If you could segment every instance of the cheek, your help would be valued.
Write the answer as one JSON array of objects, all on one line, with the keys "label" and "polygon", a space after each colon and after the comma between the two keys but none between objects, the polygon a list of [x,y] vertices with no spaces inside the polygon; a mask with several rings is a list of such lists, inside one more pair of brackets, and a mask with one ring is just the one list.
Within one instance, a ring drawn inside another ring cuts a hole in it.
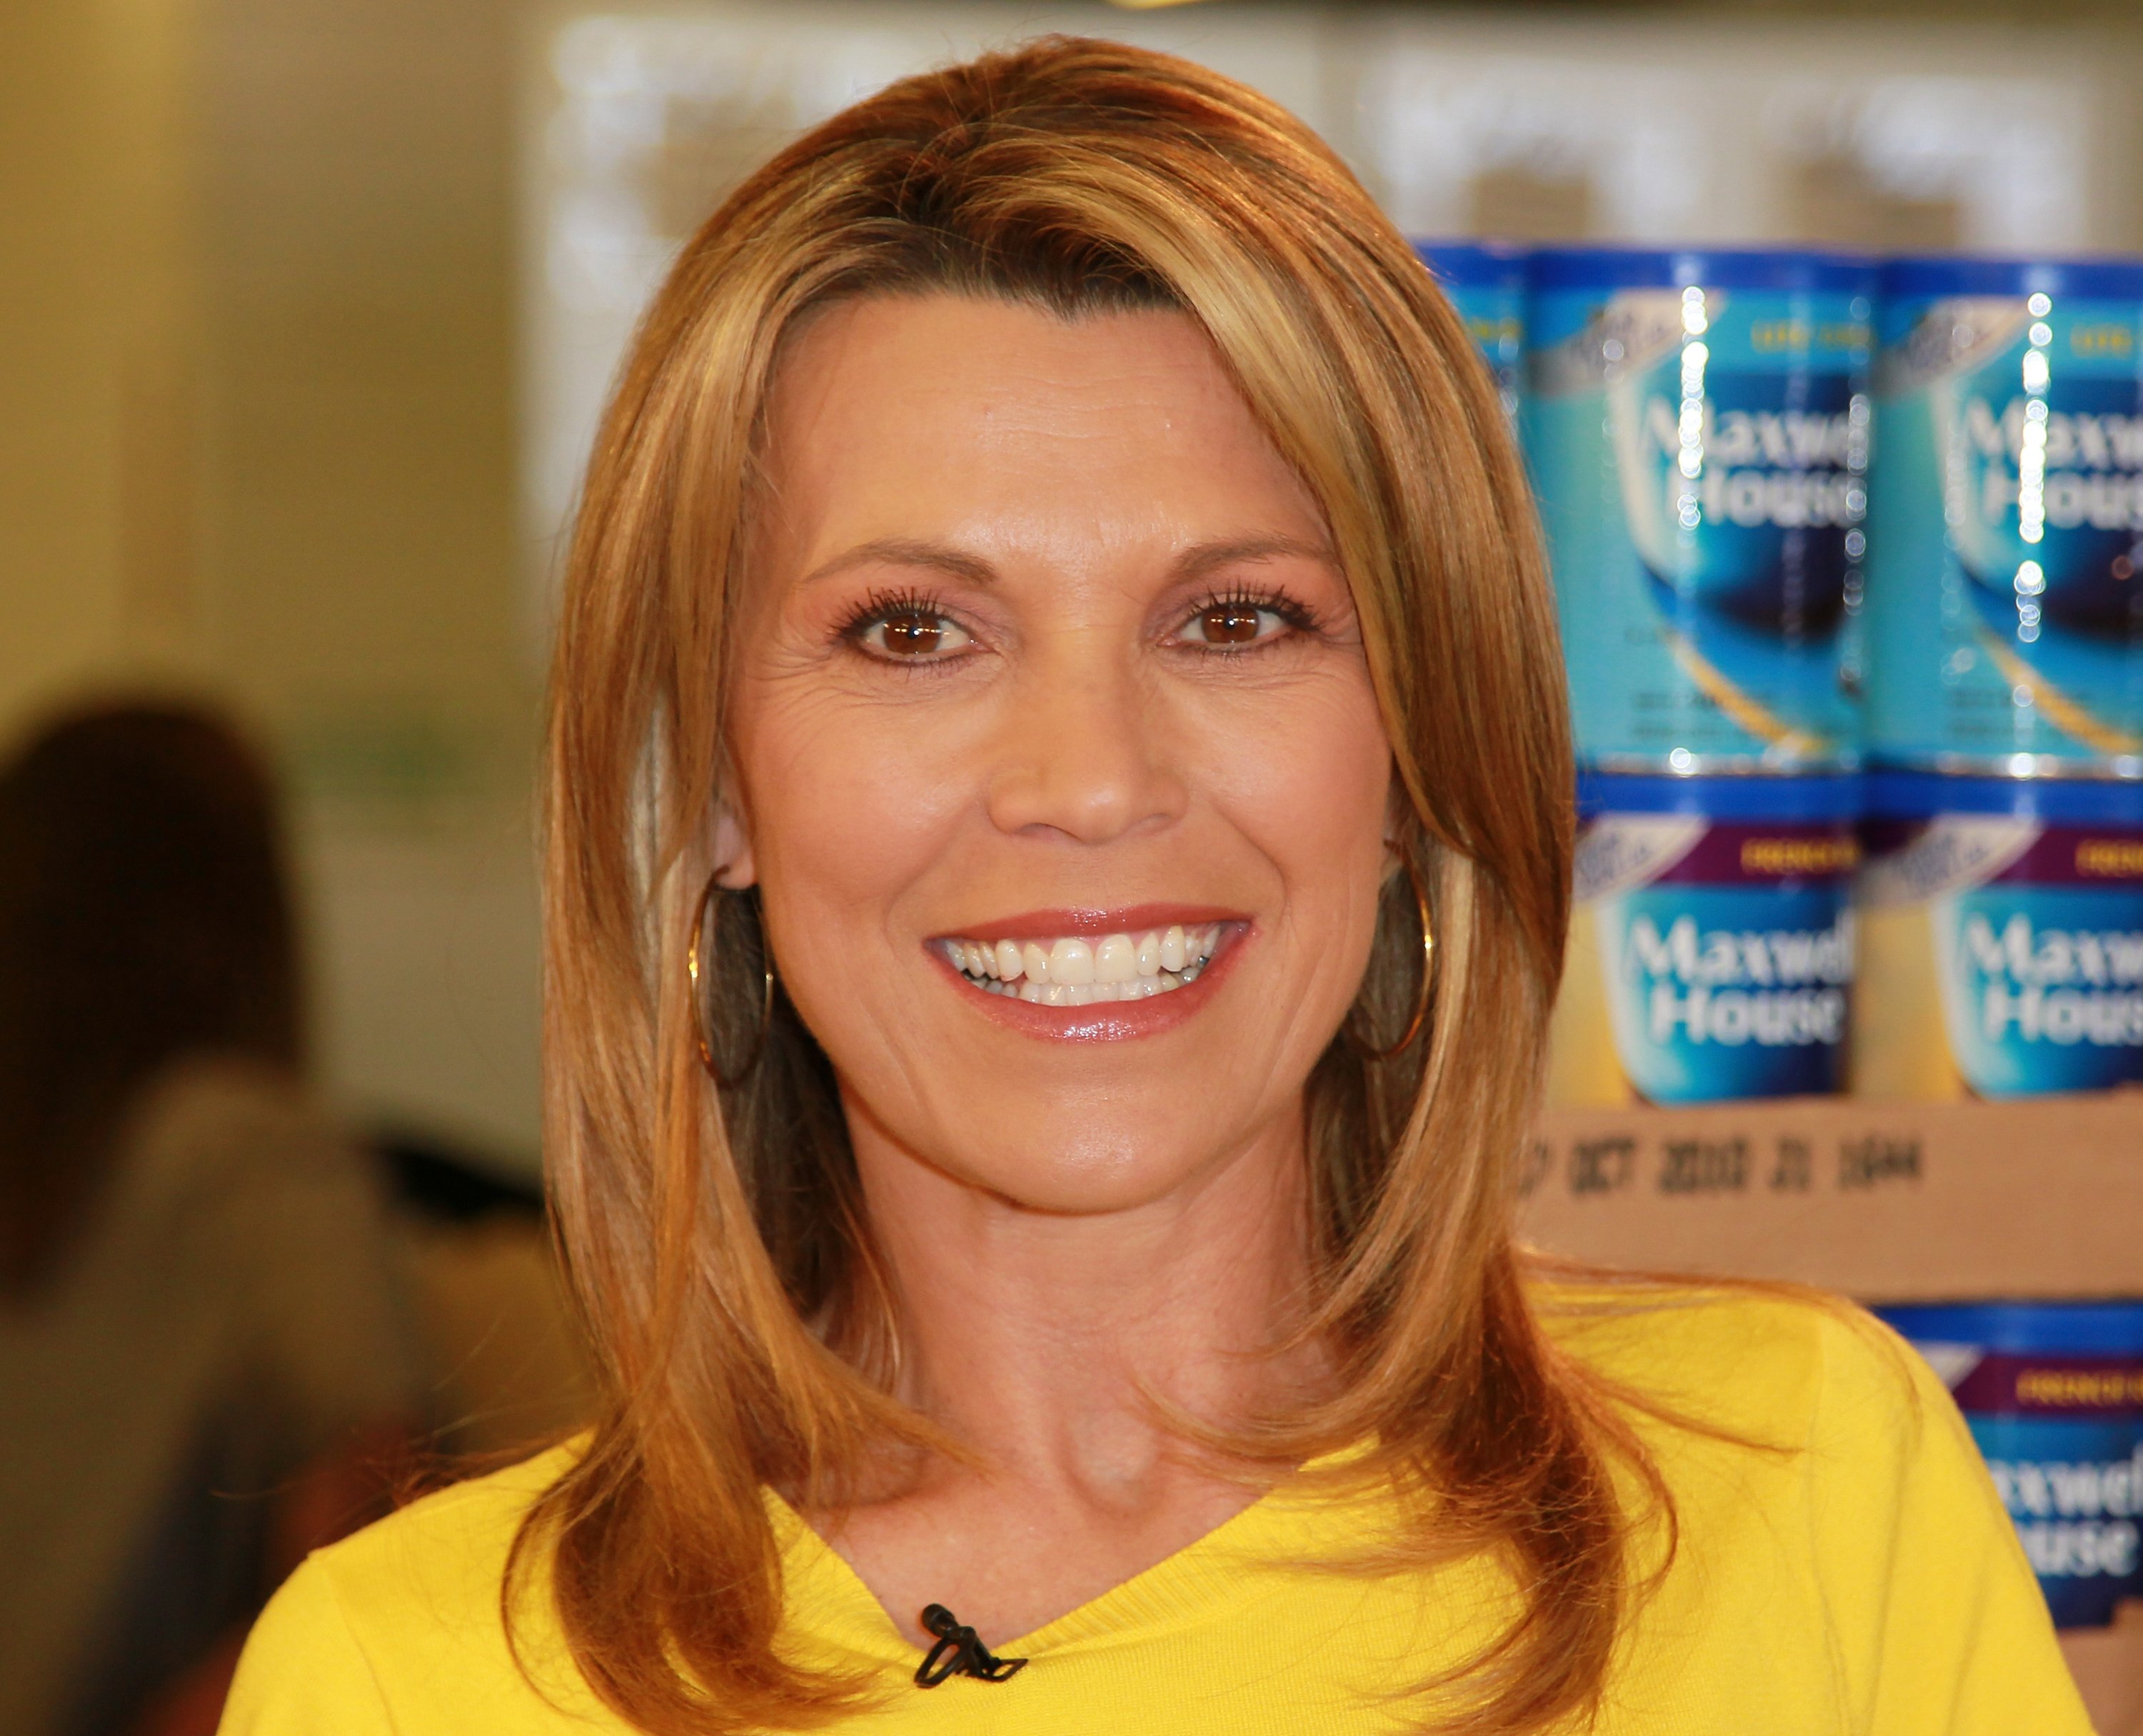
[{"label": "cheek", "polygon": [[1280,703],[1245,706],[1209,731],[1205,781],[1230,820],[1277,868],[1286,891],[1287,926],[1328,945],[1368,945],[1363,909],[1373,913],[1383,868],[1392,778],[1389,748],[1366,673],[1325,680]]},{"label": "cheek", "polygon": [[1391,792],[1391,749],[1366,676],[1359,680],[1329,679],[1285,705],[1245,708],[1213,742],[1209,776],[1213,791],[1231,805],[1245,828],[1270,844],[1276,858],[1300,868],[1323,861],[1334,871],[1382,859]]},{"label": "cheek", "polygon": [[750,694],[749,721],[738,730],[737,749],[761,889],[779,958],[799,989],[839,970],[861,949],[884,944],[901,894],[942,861],[962,814],[976,799],[959,781],[968,756],[936,708],[857,705],[838,695],[791,695],[778,690]]}]

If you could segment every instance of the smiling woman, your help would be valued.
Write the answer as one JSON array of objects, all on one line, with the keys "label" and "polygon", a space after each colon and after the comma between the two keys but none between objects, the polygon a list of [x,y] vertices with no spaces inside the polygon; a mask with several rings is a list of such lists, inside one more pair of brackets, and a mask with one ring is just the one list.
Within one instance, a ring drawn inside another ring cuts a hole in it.
[{"label": "smiling woman", "polygon": [[1337,160],[1284,112],[1196,67],[1111,44],[1055,40],[891,87],[798,142],[740,189],[687,248],[649,315],[596,449],[562,623],[551,734],[547,1051],[554,1203],[609,1392],[591,1434],[416,1506],[303,1569],[255,1634],[230,1719],[234,1731],[955,1730],[1762,1732],[2084,1729],[2029,1574],[1946,1397],[1843,1306],[1529,1273],[1509,1222],[1567,915],[1571,778],[1555,635],[1531,512],[1495,393],[1451,308]]}]

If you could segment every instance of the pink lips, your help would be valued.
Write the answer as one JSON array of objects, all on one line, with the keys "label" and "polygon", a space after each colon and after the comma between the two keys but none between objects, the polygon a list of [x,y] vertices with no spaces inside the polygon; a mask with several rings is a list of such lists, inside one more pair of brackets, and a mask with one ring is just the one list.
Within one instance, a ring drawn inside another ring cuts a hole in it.
[{"label": "pink lips", "polygon": [[1071,1007],[1050,1006],[982,992],[970,985],[934,943],[925,946],[926,953],[976,1011],[1007,1028],[1041,1039],[1071,1042],[1102,1042],[1155,1036],[1175,1028],[1195,1015],[1217,991],[1251,933],[1250,922],[1241,913],[1214,907],[1153,903],[1107,911],[1076,909],[1032,911],[964,927],[933,939],[1034,940],[1069,936],[1084,938],[1215,923],[1222,925],[1221,938],[1210,962],[1195,979],[1181,987],[1146,999]]},{"label": "pink lips", "polygon": [[1091,938],[1117,932],[1137,933],[1179,925],[1187,927],[1208,923],[1246,924],[1243,913],[1215,907],[1156,903],[1111,910],[1085,908],[1032,910],[1008,917],[995,917],[938,935],[935,939],[960,938],[989,943],[1005,939],[1021,941],[1069,937]]}]

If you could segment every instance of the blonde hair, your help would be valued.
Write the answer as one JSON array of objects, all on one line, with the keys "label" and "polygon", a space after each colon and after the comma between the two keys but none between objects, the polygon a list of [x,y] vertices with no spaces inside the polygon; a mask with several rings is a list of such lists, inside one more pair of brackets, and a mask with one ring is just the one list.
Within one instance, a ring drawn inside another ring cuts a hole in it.
[{"label": "blonde hair", "polygon": [[[1123,309],[1175,309],[1199,321],[1263,426],[1321,503],[1351,589],[1439,931],[1433,1021],[1407,1059],[1377,1066],[1335,1041],[1308,1084],[1319,1333],[1342,1371],[1336,1397],[1251,1429],[1235,1447],[1276,1466],[1372,1442],[1360,1471],[1433,1496],[1381,1565],[1398,1570],[1487,1548],[1510,1564],[1522,1614],[1434,1703],[1482,1733],[1531,1732],[1596,1704],[1635,1575],[1611,1466],[1621,1457],[1657,1483],[1613,1409],[1546,1343],[1524,1298],[1509,1218],[1567,918],[1571,772],[1556,629],[1532,512],[1503,414],[1466,329],[1410,250],[1333,152],[1269,101],[1195,64],[1118,44],[1059,37],[897,83],[799,139],[739,188],[686,247],[646,318],[596,446],[572,557],[551,706],[547,799],[547,1069],[554,1209],[610,1395],[588,1450],[533,1512],[515,1554],[518,1574],[542,1551],[570,1647],[590,1684],[627,1721],[654,1733],[803,1726],[854,1702],[858,1684],[809,1673],[777,1654],[782,1579],[762,1487],[835,1504],[866,1452],[928,1432],[887,1392],[896,1323],[874,1254],[827,1059],[784,1005],[746,1086],[717,1094],[696,1058],[682,950],[705,874],[754,462],[777,354],[803,315],[841,297],[918,292],[1011,299],[1074,319]],[[1398,885],[1361,994],[1369,1030],[1401,1029],[1419,969],[1412,895]]]}]

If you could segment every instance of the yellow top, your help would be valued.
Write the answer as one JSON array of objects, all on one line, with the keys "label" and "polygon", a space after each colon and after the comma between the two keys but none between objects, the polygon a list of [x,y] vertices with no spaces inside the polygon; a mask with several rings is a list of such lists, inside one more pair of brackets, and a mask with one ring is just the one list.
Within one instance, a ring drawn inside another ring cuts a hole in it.
[{"label": "yellow top", "polygon": [[[1761,1452],[1667,1425],[1642,1424],[1678,1502],[1684,1541],[1670,1574],[1632,1623],[1609,1689],[1599,1736],[2083,1736],[2090,1729],[2022,1553],[1949,1397],[1916,1357],[1865,1321],[1797,1301],[1711,1293],[1606,1314],[1557,1292],[1546,1300],[1552,1329],[1581,1358],[1693,1414],[1793,1450]],[[1467,1654],[1489,1630],[1507,1588],[1486,1561],[1462,1562],[1428,1574],[1373,1578],[1323,1568],[1373,1543],[1388,1511],[1382,1496],[1314,1496],[1282,1487],[1182,1551],[1027,1637],[982,1637],[1029,1667],[1002,1684],[958,1677],[925,1692],[908,1680],[920,1659],[840,1558],[771,1495],[786,1575],[788,1644],[801,1658],[880,1669],[883,1700],[838,1726],[861,1736],[1135,1732],[1302,1736],[1408,1729],[1397,1694]],[[230,1736],[552,1736],[624,1729],[573,1675],[553,1626],[524,1630],[540,1695],[508,1657],[498,1606],[504,1555],[527,1501],[566,1464],[565,1450],[438,1494],[310,1558],[270,1604],[247,1647],[222,1729]]]}]

